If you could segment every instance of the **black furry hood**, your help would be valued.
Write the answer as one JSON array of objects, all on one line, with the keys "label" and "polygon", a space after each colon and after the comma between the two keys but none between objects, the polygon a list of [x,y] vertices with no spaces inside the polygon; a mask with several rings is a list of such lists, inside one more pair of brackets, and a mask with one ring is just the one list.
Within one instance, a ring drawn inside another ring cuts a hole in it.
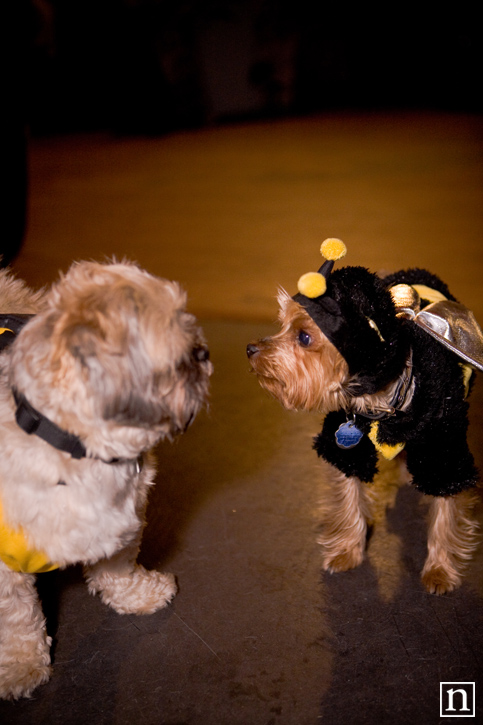
[{"label": "black furry hood", "polygon": [[348,363],[350,375],[356,377],[357,387],[356,394],[378,392],[402,373],[409,350],[409,343],[403,321],[396,317],[396,311],[386,282],[363,267],[349,266],[331,273],[327,280],[327,288],[324,294],[313,299],[299,293],[292,298],[304,308]]}]

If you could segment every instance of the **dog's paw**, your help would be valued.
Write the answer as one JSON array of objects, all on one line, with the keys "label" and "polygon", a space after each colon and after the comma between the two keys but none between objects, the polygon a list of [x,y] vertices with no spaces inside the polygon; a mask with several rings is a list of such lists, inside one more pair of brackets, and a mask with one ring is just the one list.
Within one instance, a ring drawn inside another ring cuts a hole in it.
[{"label": "dog's paw", "polygon": [[355,568],[361,564],[363,560],[363,552],[360,547],[356,547],[356,548],[336,554],[326,554],[323,558],[323,569],[331,573],[342,572]]},{"label": "dog's paw", "polygon": [[104,603],[110,606],[120,614],[151,614],[164,607],[170,602],[177,592],[177,586],[173,575],[145,569],[145,568],[138,564],[130,574],[118,576],[108,572],[99,572],[95,577],[88,580],[89,591],[93,594],[98,593]]},{"label": "dog's paw", "polygon": [[0,662],[0,699],[11,700],[16,700],[20,698],[28,698],[37,687],[47,682],[50,678],[52,670],[49,656],[44,654],[35,659],[18,660],[10,662]]},{"label": "dog's paw", "polygon": [[427,591],[431,594],[441,595],[452,591],[460,585],[461,581],[461,577],[454,571],[449,571],[441,566],[436,566],[432,567],[424,568],[421,577],[423,584]]}]

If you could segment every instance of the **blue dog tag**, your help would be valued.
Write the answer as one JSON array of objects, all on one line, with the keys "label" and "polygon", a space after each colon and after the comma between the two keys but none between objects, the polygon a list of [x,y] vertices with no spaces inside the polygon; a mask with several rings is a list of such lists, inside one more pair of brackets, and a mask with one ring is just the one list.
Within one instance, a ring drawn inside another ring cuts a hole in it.
[{"label": "blue dog tag", "polygon": [[339,447],[345,449],[350,449],[356,446],[360,441],[364,434],[358,429],[353,420],[350,420],[340,425],[335,434],[336,442]]}]

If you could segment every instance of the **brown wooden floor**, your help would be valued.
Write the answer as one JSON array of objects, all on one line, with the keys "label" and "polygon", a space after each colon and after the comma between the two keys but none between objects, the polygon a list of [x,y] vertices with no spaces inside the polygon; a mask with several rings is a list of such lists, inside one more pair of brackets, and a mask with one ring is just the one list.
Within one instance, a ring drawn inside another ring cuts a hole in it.
[{"label": "brown wooden floor", "polygon": [[[318,266],[320,242],[327,236],[340,236],[348,246],[347,264],[361,264],[375,270],[423,265],[443,277],[483,324],[482,167],[483,120],[465,115],[397,115],[331,116],[215,128],[151,139],[90,136],[43,139],[30,144],[29,232],[13,268],[32,285],[48,284],[75,259],[128,256],[156,274],[180,280],[189,289],[190,307],[203,321],[215,366],[210,407],[176,445],[160,447],[158,484],[151,497],[142,556],[144,563],[176,572],[181,590],[170,608],[150,617],[120,617],[87,594],[78,568],[41,576],[39,584],[54,641],[54,677],[30,702],[0,703],[0,721],[11,724],[116,725],[315,725],[439,723],[439,681],[476,681],[480,717],[483,691],[482,648],[483,551],[479,551],[462,589],[442,599],[425,595],[418,579],[425,555],[424,502],[411,486],[399,490],[378,513],[365,564],[345,575],[322,576],[316,539],[319,503],[326,485],[310,441],[321,425],[317,416],[288,413],[265,395],[247,369],[245,343],[273,329],[276,290],[280,284],[293,292],[300,274]],[[479,378],[472,397],[470,443],[482,471],[483,384]]]},{"label": "brown wooden floor", "polygon": [[275,313],[273,298],[279,284],[293,290],[299,274],[317,264],[319,243],[328,236],[343,238],[349,249],[347,264],[361,264],[374,270],[424,266],[441,275],[474,312],[483,320],[483,297],[480,292],[483,264],[482,162],[483,120],[473,116],[411,114],[393,115],[331,116],[213,128],[158,138],[69,137],[39,141],[31,145],[31,183],[28,233],[15,269],[31,283],[48,283],[74,259],[126,254],[157,274],[181,280],[188,288],[194,311],[203,317],[271,321]]}]

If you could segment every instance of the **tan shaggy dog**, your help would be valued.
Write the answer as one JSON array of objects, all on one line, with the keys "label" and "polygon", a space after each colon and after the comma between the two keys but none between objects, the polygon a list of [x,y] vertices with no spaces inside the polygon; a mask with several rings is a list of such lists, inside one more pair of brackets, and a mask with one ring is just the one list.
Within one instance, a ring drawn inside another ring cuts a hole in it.
[{"label": "tan shaggy dog", "polygon": [[162,439],[170,439],[185,430],[206,400],[212,368],[203,334],[194,317],[185,311],[186,295],[177,283],[156,278],[131,263],[79,262],[48,291],[33,293],[7,270],[0,271],[0,314],[32,315],[0,357],[0,698],[25,697],[51,676],[49,640],[35,586],[35,573],[82,562],[88,587],[119,613],[151,613],[165,606],[177,592],[173,575],[146,570],[136,562],[144,521],[147,494],[155,476],[151,449]]}]

